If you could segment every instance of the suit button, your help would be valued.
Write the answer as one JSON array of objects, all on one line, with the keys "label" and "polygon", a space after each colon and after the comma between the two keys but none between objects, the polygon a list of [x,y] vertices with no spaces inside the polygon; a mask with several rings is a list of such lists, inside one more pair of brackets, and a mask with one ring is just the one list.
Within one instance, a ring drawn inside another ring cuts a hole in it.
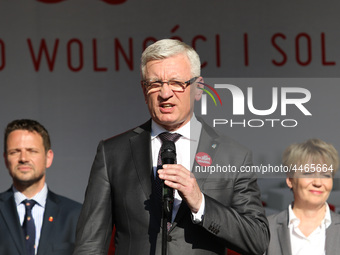
[{"label": "suit button", "polygon": [[170,242],[172,241],[172,236],[168,235],[167,237],[167,241]]}]

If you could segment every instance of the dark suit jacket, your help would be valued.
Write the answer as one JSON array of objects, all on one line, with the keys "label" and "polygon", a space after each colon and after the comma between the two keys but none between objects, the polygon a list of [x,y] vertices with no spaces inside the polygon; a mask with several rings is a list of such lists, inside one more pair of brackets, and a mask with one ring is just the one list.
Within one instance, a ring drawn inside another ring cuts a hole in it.
[{"label": "dark suit jacket", "polygon": [[[48,191],[47,199],[38,250],[38,255],[71,255],[73,251],[74,247],[76,225],[81,209],[81,204],[52,192]],[[25,255],[25,250],[24,235],[20,223],[13,194],[12,189],[0,194],[0,255]],[[53,217],[53,221],[48,221],[51,216]]]},{"label": "dark suit jacket", "polygon": [[[138,255],[161,254],[161,245],[160,212],[153,197],[153,178],[151,151],[151,120],[143,125],[120,135],[101,142],[92,168],[86,193],[85,200],[77,228],[76,248],[74,254],[81,255],[107,254],[113,225],[116,226],[115,244],[116,248],[116,254],[130,255]],[[194,224],[191,219],[191,213],[186,203],[182,202],[169,234],[168,245],[168,255],[193,254],[225,254],[225,247],[251,254],[263,254],[269,241],[269,234],[268,225],[260,199],[260,195],[255,176],[247,173],[227,173],[218,178],[212,174],[206,173],[195,176],[205,198],[205,210],[203,222],[199,224]],[[229,164],[238,167],[251,164],[251,155],[249,151],[230,139],[217,135],[212,128],[203,123],[202,130],[198,147],[198,152],[204,152],[211,156],[213,165],[219,164],[221,166]]]},{"label": "dark suit jacket", "polygon": [[[268,216],[271,237],[268,249],[265,255],[292,255],[291,249],[290,236],[288,227],[289,215],[288,210],[285,210],[280,213]],[[335,213],[331,211],[331,224],[326,230],[326,255],[338,255],[340,252],[340,244],[339,240],[340,232],[340,215]]]}]

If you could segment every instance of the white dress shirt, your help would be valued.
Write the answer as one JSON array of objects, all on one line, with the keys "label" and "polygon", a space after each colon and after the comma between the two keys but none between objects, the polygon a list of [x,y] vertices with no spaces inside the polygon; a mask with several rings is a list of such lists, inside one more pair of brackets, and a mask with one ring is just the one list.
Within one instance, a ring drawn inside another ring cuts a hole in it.
[{"label": "white dress shirt", "polygon": [[21,226],[23,225],[25,214],[26,213],[25,206],[22,202],[26,199],[31,199],[36,201],[36,204],[33,206],[32,211],[32,216],[34,220],[36,231],[35,245],[36,249],[35,250],[35,254],[37,254],[40,237],[43,220],[48,190],[45,182],[43,189],[33,197],[32,198],[28,198],[23,194],[13,187],[14,197],[20,221]]},{"label": "white dress shirt", "polygon": [[[176,143],[177,164],[180,164],[190,171],[192,169],[198,144],[201,131],[202,125],[196,118],[194,115],[193,115],[190,121],[185,125],[179,129],[174,132],[169,133],[177,133],[182,135]],[[157,164],[159,151],[162,143],[158,135],[164,132],[170,132],[165,129],[152,120],[151,133],[151,139],[152,155],[154,175],[156,177]],[[174,202],[173,207],[172,217],[172,221],[174,220],[180,206],[182,199],[179,194],[177,190],[175,190]],[[203,200],[200,208],[197,213],[192,213],[194,223],[199,223],[202,219],[204,213],[205,205],[205,201],[202,193]]]},{"label": "white dress shirt", "polygon": [[325,255],[326,234],[326,230],[331,223],[331,219],[329,207],[326,202],[326,211],[325,216],[320,225],[307,237],[302,233],[298,226],[300,224],[300,220],[296,216],[293,211],[291,205],[289,205],[289,222],[288,226],[290,234],[290,238],[292,251],[292,255]]}]

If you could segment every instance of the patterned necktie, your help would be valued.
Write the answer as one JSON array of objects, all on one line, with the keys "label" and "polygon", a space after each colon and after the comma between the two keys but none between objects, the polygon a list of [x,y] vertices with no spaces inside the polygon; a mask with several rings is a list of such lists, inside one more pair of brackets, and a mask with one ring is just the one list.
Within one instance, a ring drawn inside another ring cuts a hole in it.
[{"label": "patterned necktie", "polygon": [[[175,143],[181,136],[180,134],[176,133],[163,132],[157,136],[161,139],[162,143],[162,144],[166,141],[171,141]],[[156,174],[156,189],[159,197],[161,201],[162,199],[162,190],[161,179],[160,181],[157,171]],[[157,163],[157,170],[162,168],[162,161],[161,157],[162,145],[159,151]],[[176,159],[175,162],[176,164]]]},{"label": "patterned necktie", "polygon": [[26,212],[22,228],[23,228],[24,234],[25,236],[26,252],[27,255],[34,255],[35,253],[35,225],[34,220],[32,216],[32,210],[33,206],[37,203],[33,200],[24,200],[23,202],[25,206]]},{"label": "patterned necktie", "polygon": [[[181,136],[180,134],[176,133],[163,132],[157,136],[161,139],[162,143],[162,144],[166,141],[171,141],[175,143]],[[161,147],[159,152],[157,164],[157,169],[163,168],[162,167],[162,162],[161,155],[162,147]]]}]

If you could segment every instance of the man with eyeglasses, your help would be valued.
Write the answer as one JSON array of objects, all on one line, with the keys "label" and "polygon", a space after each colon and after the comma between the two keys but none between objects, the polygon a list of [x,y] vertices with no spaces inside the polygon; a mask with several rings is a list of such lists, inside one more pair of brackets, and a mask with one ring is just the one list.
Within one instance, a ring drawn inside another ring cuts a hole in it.
[{"label": "man with eyeglasses", "polygon": [[[200,62],[198,54],[189,46],[177,40],[165,39],[152,44],[143,52],[141,60],[142,86],[144,97],[152,118],[141,126],[99,143],[97,154],[92,167],[82,212],[78,223],[75,254],[107,254],[112,230],[115,225],[115,254],[133,255],[138,254],[161,254],[162,245],[161,200],[159,193],[159,181],[174,189],[174,199],[170,218],[167,225],[167,255],[192,254],[225,254],[227,247],[245,254],[263,254],[269,241],[268,225],[260,199],[260,195],[255,176],[251,174],[235,174],[221,178],[212,178],[208,175],[198,178],[190,170],[199,163],[193,161],[196,154],[202,152],[210,156],[213,164],[231,164],[239,168],[243,165],[251,165],[251,152],[229,138],[219,135],[202,121],[197,119],[193,113],[194,102],[202,97],[203,79],[200,75]],[[169,141],[175,145],[177,155],[175,164],[161,164],[160,157],[163,145]]]}]

